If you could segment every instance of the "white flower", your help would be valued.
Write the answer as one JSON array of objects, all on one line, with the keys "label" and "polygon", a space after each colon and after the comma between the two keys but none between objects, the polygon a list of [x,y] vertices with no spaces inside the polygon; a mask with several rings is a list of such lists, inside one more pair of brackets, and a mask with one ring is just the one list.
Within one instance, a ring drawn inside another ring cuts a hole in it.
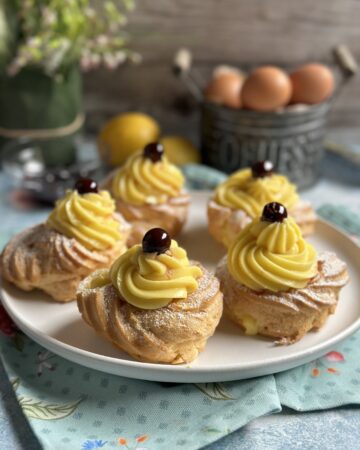
[{"label": "white flower", "polygon": [[31,37],[27,39],[26,44],[28,47],[33,48],[39,47],[41,43],[41,41],[39,37]]},{"label": "white flower", "polygon": [[84,10],[84,12],[85,16],[90,19],[94,19],[92,18],[96,17],[96,13],[94,9],[89,7]]},{"label": "white flower", "polygon": [[103,58],[105,67],[110,70],[112,70],[116,68],[118,64],[116,59],[115,55],[109,54],[111,53],[106,53]]},{"label": "white flower", "polygon": [[94,67],[98,66],[100,64],[101,60],[101,56],[98,54],[95,53],[91,54],[91,62],[93,66]]},{"label": "white flower", "polygon": [[46,71],[50,74],[56,72],[61,65],[65,55],[71,46],[71,43],[69,39],[64,38],[59,47],[54,51],[49,59],[46,64]]},{"label": "white flower", "polygon": [[102,34],[98,36],[96,40],[96,43],[101,46],[106,46],[108,44],[109,40],[108,36],[107,36],[103,34]]},{"label": "white flower", "polygon": [[85,71],[89,71],[91,68],[91,61],[89,57],[87,56],[83,56],[80,61],[80,65],[82,70]]},{"label": "white flower", "polygon": [[46,26],[50,26],[54,24],[55,23],[57,18],[55,12],[50,9],[45,7],[42,12],[42,15],[44,23]]},{"label": "white flower", "polygon": [[9,76],[13,76],[17,74],[27,63],[27,59],[22,55],[21,55],[17,57],[8,65],[7,70],[7,72]]},{"label": "white flower", "polygon": [[121,64],[126,61],[127,57],[126,53],[123,51],[119,51],[115,53],[114,58],[117,64],[117,65]]}]

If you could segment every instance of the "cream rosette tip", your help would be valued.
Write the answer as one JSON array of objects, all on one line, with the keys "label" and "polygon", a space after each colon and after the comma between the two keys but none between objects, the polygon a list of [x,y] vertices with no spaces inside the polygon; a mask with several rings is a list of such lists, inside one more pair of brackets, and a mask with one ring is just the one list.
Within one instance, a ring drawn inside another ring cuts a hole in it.
[{"label": "cream rosette tip", "polygon": [[97,193],[93,193],[79,194],[75,189],[74,191],[68,190],[64,198],[57,201],[55,207],[49,216],[46,222],[47,226],[70,238],[74,238],[89,250],[100,251],[113,247],[122,238],[121,227],[119,221],[115,219],[115,202],[107,191],[101,191]]},{"label": "cream rosette tip", "polygon": [[150,159],[144,156],[142,152],[138,152],[128,159],[124,166],[116,173],[112,181],[112,192],[115,198],[118,198],[132,205],[161,204],[166,203],[169,198],[177,197],[180,193],[184,185],[185,181],[184,177],[179,169],[174,165],[169,162],[164,154],[159,161],[154,162]]},{"label": "cream rosette tip", "polygon": [[242,230],[230,247],[228,253],[228,268],[232,276],[238,281],[249,288],[257,291],[268,290],[276,292],[281,291],[286,291],[292,288],[297,289],[303,288],[317,273],[317,254],[313,246],[306,242],[303,238],[300,230],[292,218],[288,217],[281,222],[268,222],[257,218]]},{"label": "cream rosette tip", "polygon": [[284,176],[276,173],[265,177],[253,177],[250,169],[242,169],[231,176],[217,187],[214,199],[218,204],[234,210],[244,210],[252,219],[260,215],[263,207],[266,203],[275,201],[282,203],[286,208],[291,208],[298,202],[299,198],[295,186]]},{"label": "cream rosette tip", "polygon": [[112,266],[110,270],[110,278],[113,285],[121,295],[125,301],[141,309],[157,309],[166,306],[172,301],[178,299],[185,299],[198,288],[197,279],[202,276],[202,271],[200,267],[191,265],[187,257],[186,251],[178,246],[177,242],[172,239],[170,248],[166,252],[161,254],[144,252],[141,245],[135,245],[120,257]]}]

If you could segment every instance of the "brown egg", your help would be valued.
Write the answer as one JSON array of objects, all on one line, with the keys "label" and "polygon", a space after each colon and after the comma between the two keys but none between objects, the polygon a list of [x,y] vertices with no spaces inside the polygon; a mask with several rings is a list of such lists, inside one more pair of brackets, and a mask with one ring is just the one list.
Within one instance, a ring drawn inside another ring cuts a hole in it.
[{"label": "brown egg", "polygon": [[244,77],[241,73],[234,70],[225,70],[215,74],[215,75],[205,90],[204,94],[206,99],[211,102],[223,105],[232,108],[241,108],[241,98],[240,93],[243,83]]},{"label": "brown egg", "polygon": [[333,74],[327,66],[316,63],[302,65],[290,75],[293,88],[291,103],[315,104],[320,103],[327,99],[333,92],[335,83]]},{"label": "brown egg", "polygon": [[223,64],[216,66],[213,71],[212,77],[215,78],[219,76],[219,75],[223,75],[225,73],[235,73],[235,74],[240,76],[244,81],[245,77],[245,73],[239,69],[237,67]]},{"label": "brown egg", "polygon": [[284,71],[279,68],[271,66],[264,66],[256,69],[251,73],[245,81],[242,90],[242,102],[244,107],[258,111],[273,111],[280,107],[285,106],[290,100],[292,89],[289,77]]}]

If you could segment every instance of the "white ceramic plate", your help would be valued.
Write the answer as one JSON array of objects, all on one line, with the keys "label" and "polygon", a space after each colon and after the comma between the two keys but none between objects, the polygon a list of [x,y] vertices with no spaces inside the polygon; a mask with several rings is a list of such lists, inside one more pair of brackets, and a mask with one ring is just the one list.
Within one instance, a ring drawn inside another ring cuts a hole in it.
[{"label": "white ceramic plate", "polygon": [[[209,342],[205,350],[196,361],[188,365],[174,366],[138,362],[111,346],[82,321],[75,302],[64,304],[57,304],[48,300],[47,296],[39,292],[25,293],[12,286],[4,283],[1,294],[4,306],[18,326],[31,338],[49,350],[79,364],[105,372],[133,378],[167,382],[203,382],[224,381],[249,378],[277,372],[311,361],[333,349],[336,344],[360,328],[360,248],[345,235],[327,223],[319,220],[315,234],[310,240],[318,250],[334,250],[348,265],[351,281],[341,292],[341,298],[335,315],[331,316],[324,327],[319,332],[311,332],[299,342],[290,346],[277,346],[265,338],[244,336],[239,328],[224,319]],[[224,252],[220,246],[214,243],[207,232],[206,219],[206,202],[209,195],[204,192],[194,193],[188,224],[179,241],[188,251],[191,258],[199,260],[209,268],[213,268]]]}]

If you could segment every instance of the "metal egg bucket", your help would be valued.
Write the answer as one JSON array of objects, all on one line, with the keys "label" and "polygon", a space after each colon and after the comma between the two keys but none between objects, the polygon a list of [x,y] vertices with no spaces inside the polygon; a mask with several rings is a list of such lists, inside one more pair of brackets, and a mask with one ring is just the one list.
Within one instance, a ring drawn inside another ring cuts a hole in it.
[{"label": "metal egg bucket", "polygon": [[300,188],[308,187],[314,183],[318,176],[319,164],[323,154],[322,142],[324,137],[327,114],[330,108],[329,102],[308,108],[302,112],[296,111],[277,113],[258,113],[253,111],[225,108],[209,102],[204,102],[202,106],[201,135],[201,148],[202,162],[227,173],[231,173],[240,168],[249,166],[257,160],[270,160],[274,165],[276,171],[286,174]]},{"label": "metal egg bucket", "polygon": [[211,103],[203,98],[202,90],[198,85],[190,70],[191,66],[191,54],[186,50],[180,50],[175,57],[173,69],[176,75],[180,77],[194,97],[198,100],[201,108],[201,125],[200,130],[202,163],[227,173],[232,173],[240,168],[247,167],[258,160],[268,159],[273,163],[276,171],[285,174],[300,188],[310,187],[318,178],[320,165],[324,150],[322,145],[324,136],[328,113],[336,97],[347,80],[357,72],[357,66],[348,49],[343,46],[339,46],[334,49],[334,56],[340,70],[341,78],[332,97],[328,100],[318,105],[297,105],[278,112],[259,112],[242,109],[234,109]]}]

